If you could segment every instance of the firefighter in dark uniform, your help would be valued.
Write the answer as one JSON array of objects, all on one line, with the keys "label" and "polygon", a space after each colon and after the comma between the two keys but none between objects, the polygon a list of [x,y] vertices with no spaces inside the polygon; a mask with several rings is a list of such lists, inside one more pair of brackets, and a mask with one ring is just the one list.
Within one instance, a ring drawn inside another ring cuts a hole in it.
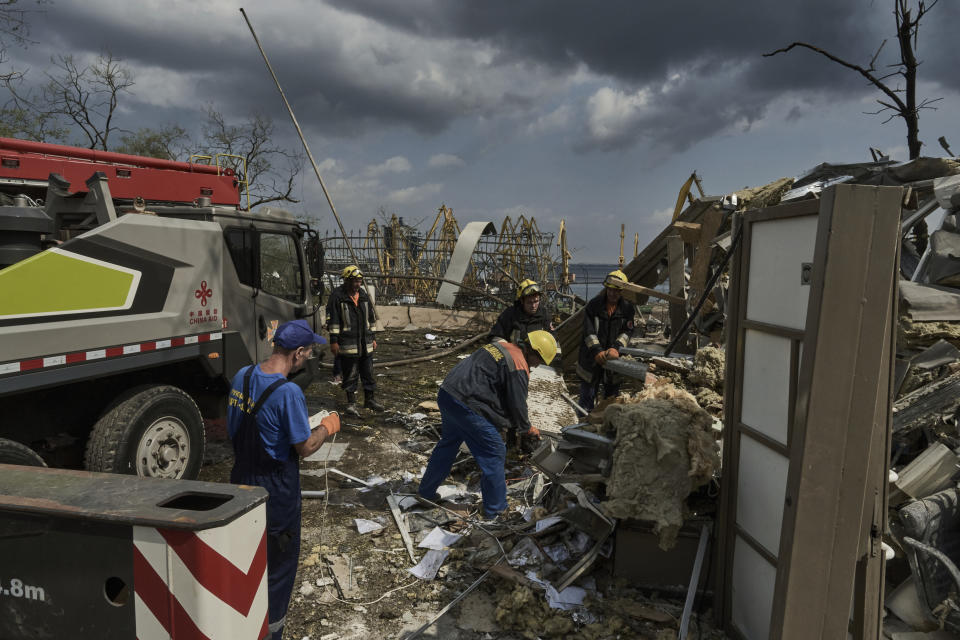
[{"label": "firefighter in dark uniform", "polygon": [[372,353],[377,347],[373,329],[376,322],[376,312],[368,294],[363,288],[363,275],[358,267],[351,265],[343,270],[344,285],[332,291],[328,306],[328,321],[331,351],[335,358],[339,356],[342,373],[342,385],[347,397],[346,414],[360,416],[356,404],[356,391],[361,380],[364,391],[364,406],[375,411],[383,411],[384,407],[375,400],[376,381],[373,374]]},{"label": "firefighter in dark uniform", "polygon": [[490,331],[488,339],[493,340],[498,339],[517,344],[525,338],[530,332],[538,330],[545,330],[552,333],[554,329],[550,316],[542,302],[542,292],[538,283],[530,279],[526,279],[519,284],[514,304],[503,311]]},{"label": "firefighter in dark uniform", "polygon": [[233,445],[235,460],[230,477],[231,483],[264,487],[269,494],[266,507],[268,609],[268,624],[272,640],[280,640],[297,570],[300,546],[301,502],[299,459],[317,452],[325,439],[340,431],[339,417],[334,413],[324,417],[319,425],[311,431],[304,392],[287,377],[303,368],[309,358],[312,345],[325,343],[302,319],[282,324],[274,333],[274,351],[266,361],[243,368],[234,376],[228,402],[228,431]]},{"label": "firefighter in dark uniform", "polygon": [[529,368],[544,364],[550,365],[557,353],[557,341],[546,331],[538,330],[530,333],[516,345],[505,341],[495,341],[482,347],[452,369],[441,384],[437,399],[441,414],[441,437],[431,454],[417,493],[419,499],[434,502],[438,501],[437,489],[448,475],[461,445],[465,442],[481,470],[481,489],[484,519],[493,520],[507,508],[505,470],[506,447],[499,430],[512,427],[539,438],[539,431],[530,424],[527,407]]},{"label": "firefighter in dark uniform", "polygon": [[617,269],[606,276],[602,292],[589,301],[585,308],[582,342],[578,352],[577,374],[581,380],[579,401],[581,406],[588,411],[593,409],[600,384],[604,389],[604,397],[617,396],[620,384],[613,373],[605,370],[601,365],[608,360],[619,358],[619,349],[627,347],[634,328],[635,306],[622,297],[622,284],[627,282],[627,276]]}]

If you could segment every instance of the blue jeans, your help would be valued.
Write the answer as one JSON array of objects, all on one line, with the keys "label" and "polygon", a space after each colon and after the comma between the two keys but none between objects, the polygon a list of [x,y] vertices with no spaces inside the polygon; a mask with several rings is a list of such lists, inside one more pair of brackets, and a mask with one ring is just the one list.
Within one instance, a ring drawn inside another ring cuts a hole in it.
[{"label": "blue jeans", "polygon": [[461,444],[465,442],[481,470],[481,489],[484,517],[491,517],[507,509],[505,471],[506,447],[498,430],[493,424],[464,405],[442,389],[438,392],[438,403],[441,413],[441,437],[431,455],[418,491],[421,496],[433,500],[439,487],[448,476]]}]

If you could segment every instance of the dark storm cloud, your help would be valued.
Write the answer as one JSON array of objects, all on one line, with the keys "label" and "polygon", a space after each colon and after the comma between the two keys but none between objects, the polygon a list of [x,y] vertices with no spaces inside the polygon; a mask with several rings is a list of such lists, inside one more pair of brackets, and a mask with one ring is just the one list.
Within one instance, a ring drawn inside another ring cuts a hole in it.
[{"label": "dark storm cloud", "polygon": [[[887,0],[864,0],[840,3],[828,0],[783,3],[755,0],[726,3],[686,0],[650,3],[629,1],[594,3],[548,0],[485,2],[438,0],[416,0],[400,3],[384,0],[331,0],[335,5],[425,37],[450,37],[495,43],[501,52],[498,60],[531,59],[563,71],[582,65],[629,88],[660,83],[678,69],[694,75],[689,85],[701,85],[701,91],[688,90],[653,96],[653,114],[638,120],[619,137],[599,138],[588,133],[578,144],[579,149],[615,149],[649,138],[680,150],[698,138],[737,124],[744,126],[762,116],[768,103],[783,92],[807,93],[810,98],[843,99],[875,92],[864,78],[812,51],[799,49],[767,59],[761,55],[797,41],[805,41],[865,68],[884,39],[888,39],[876,68],[895,62],[893,3]],[[960,78],[952,64],[953,34],[949,30],[960,21],[960,2],[942,2],[924,19],[921,29],[921,77],[953,89],[960,87]],[[715,84],[715,68],[737,64],[739,72],[727,75],[728,87]]]},{"label": "dark storm cloud", "polygon": [[[594,90],[616,92],[583,96],[577,108],[582,124],[572,126],[578,150],[613,150],[645,141],[674,151],[731,127],[749,128],[783,92],[792,92],[804,99],[842,99],[874,92],[863,79],[812,52],[800,49],[768,59],[760,55],[799,39],[818,45],[855,63],[866,65],[881,41],[893,33],[892,1],[886,0],[775,2],[751,0],[724,3],[692,0],[653,3],[622,0],[587,4],[568,0],[485,0],[331,0],[328,4],[347,14],[363,16],[374,26],[403,33],[407,40],[370,37],[366,47],[372,61],[363,68],[342,45],[354,33],[310,39],[311,32],[324,28],[318,15],[331,10],[320,5],[291,6],[302,20],[290,23],[301,32],[285,33],[272,14],[256,5],[250,13],[287,93],[304,125],[329,136],[352,136],[381,125],[405,125],[421,133],[436,134],[462,117],[528,114],[530,121],[542,116],[541,99],[573,73],[586,68]],[[131,63],[199,74],[203,79],[192,98],[198,106],[209,103],[238,118],[254,109],[285,119],[284,109],[237,10],[211,9],[209,24],[193,23],[182,29],[159,26],[148,11],[137,21],[124,20],[133,9],[118,2],[116,11],[95,11],[84,3],[56,3],[34,21],[32,37],[38,44],[13,55],[38,70],[57,52],[97,52],[107,49]],[[954,89],[960,84],[952,59],[951,26],[960,22],[960,3],[945,0],[936,6],[923,25],[920,44],[921,77]],[[432,91],[413,84],[425,58],[445,71],[447,84]],[[439,54],[429,44],[447,40],[450,52],[482,49],[493,57],[489,62]],[[133,90],[142,99],[165,88],[139,84]],[[890,62],[896,48],[891,39],[881,63]],[[620,101],[602,110],[603,97],[613,95]],[[790,117],[800,117],[803,105],[791,107]],[[371,79],[370,70],[385,72]]]},{"label": "dark storm cloud", "polygon": [[[146,19],[133,25],[104,22],[105,16],[86,10],[81,6],[63,4],[52,9],[36,21],[31,35],[42,44],[14,52],[14,63],[32,68],[32,80],[38,82],[52,55],[68,51],[79,58],[83,53],[94,54],[107,50],[129,64],[151,65],[205,75],[196,95],[196,105],[212,104],[226,114],[241,117],[256,108],[276,118],[286,118],[286,113],[253,40],[238,13],[228,15],[237,21],[228,31],[235,37],[202,38],[193,33],[161,30]],[[404,124],[424,133],[438,133],[454,119],[481,107],[471,103],[470,95],[453,96],[447,101],[427,100],[408,92],[390,92],[387,88],[363,82],[351,69],[343,67],[337,42],[331,41],[314,48],[302,46],[295,38],[286,40],[270,37],[268,29],[261,28],[260,35],[289,100],[304,114],[300,117],[324,134],[344,136],[359,133],[372,124]],[[388,66],[402,57],[402,53],[371,47],[378,63]],[[131,91],[145,100],[150,92],[164,91],[164,87],[146,86],[140,81]],[[269,22],[269,16],[260,15],[261,23]],[[218,24],[211,24],[208,29],[215,30]]]}]

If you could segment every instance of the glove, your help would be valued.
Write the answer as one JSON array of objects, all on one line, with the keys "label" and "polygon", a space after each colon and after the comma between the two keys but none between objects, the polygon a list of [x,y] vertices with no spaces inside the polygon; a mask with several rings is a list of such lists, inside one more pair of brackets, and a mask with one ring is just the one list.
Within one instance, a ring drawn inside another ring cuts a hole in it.
[{"label": "glove", "polygon": [[607,352],[601,351],[594,356],[595,363],[601,366],[604,364],[607,358]]},{"label": "glove", "polygon": [[339,348],[339,343],[333,342],[334,343],[330,343],[330,350],[334,357],[338,355],[340,347]]},{"label": "glove", "polygon": [[333,412],[321,419],[321,426],[323,426],[327,433],[327,437],[329,437],[340,431],[341,425],[339,415],[335,412]]},{"label": "glove", "polygon": [[540,431],[536,426],[531,426],[526,435],[532,438],[539,439],[541,436]]},{"label": "glove", "polygon": [[617,359],[621,356],[616,348],[611,348],[606,351],[606,359],[610,360]]}]

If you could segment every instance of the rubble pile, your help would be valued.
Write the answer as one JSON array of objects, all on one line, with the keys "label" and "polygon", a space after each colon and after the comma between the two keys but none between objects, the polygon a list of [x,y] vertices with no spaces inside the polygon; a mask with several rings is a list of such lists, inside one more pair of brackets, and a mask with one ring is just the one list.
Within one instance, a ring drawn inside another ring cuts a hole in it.
[{"label": "rubble pile", "polygon": [[675,544],[676,536],[684,521],[686,499],[694,489],[708,482],[719,467],[719,453],[711,430],[712,418],[701,408],[690,394],[667,383],[660,382],[638,394],[634,402],[609,405],[604,414],[604,430],[616,433],[612,468],[607,487],[607,499],[603,504],[604,511],[615,518],[633,518],[654,522],[661,549],[668,550]]}]

